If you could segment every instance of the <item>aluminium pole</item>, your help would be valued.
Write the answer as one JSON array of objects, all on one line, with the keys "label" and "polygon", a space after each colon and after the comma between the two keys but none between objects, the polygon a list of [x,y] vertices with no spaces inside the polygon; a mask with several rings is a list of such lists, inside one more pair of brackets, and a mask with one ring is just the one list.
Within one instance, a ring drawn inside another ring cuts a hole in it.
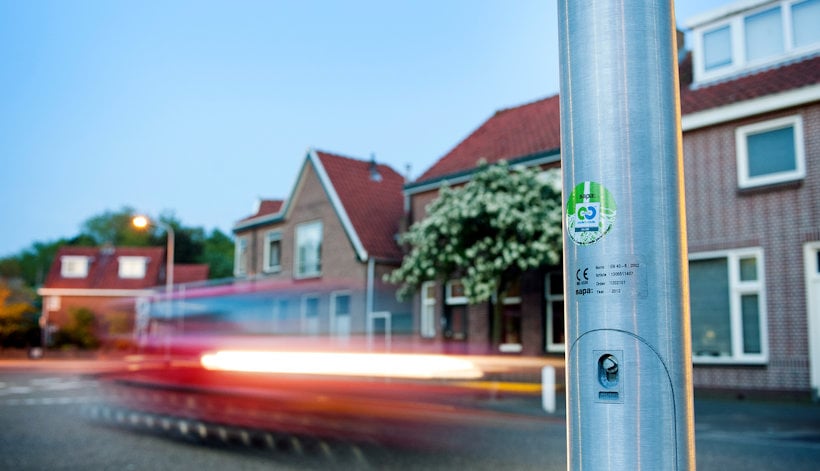
[{"label": "aluminium pole", "polygon": [[561,146],[563,177],[566,343],[568,467],[573,470],[689,470],[695,469],[694,430],[685,213],[675,25],[672,0],[558,0],[561,83]]}]

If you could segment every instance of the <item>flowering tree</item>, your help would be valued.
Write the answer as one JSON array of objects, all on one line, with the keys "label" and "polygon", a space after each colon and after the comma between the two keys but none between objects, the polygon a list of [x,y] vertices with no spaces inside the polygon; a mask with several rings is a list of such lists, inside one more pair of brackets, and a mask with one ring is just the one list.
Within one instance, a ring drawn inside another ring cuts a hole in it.
[{"label": "flowering tree", "polygon": [[[401,266],[386,277],[388,281],[401,284],[398,295],[405,297],[413,293],[426,281],[460,278],[470,303],[504,299],[510,286],[524,271],[559,262],[562,249],[562,238],[560,176],[556,169],[540,174],[538,170],[510,166],[504,161],[494,165],[482,164],[469,183],[457,188],[443,187],[438,198],[428,206],[426,217],[412,225],[400,238],[410,249]],[[501,342],[501,302],[494,302],[492,339],[495,345]]]}]

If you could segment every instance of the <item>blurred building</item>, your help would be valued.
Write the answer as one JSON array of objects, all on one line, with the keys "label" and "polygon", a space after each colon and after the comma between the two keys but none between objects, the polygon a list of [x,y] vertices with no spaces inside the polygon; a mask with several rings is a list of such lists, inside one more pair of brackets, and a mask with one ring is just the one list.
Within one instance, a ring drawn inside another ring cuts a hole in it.
[{"label": "blurred building", "polygon": [[368,340],[386,341],[394,335],[412,333],[411,306],[396,299],[396,287],[383,282],[383,276],[400,264],[402,254],[396,240],[403,211],[402,189],[404,177],[386,165],[309,149],[290,195],[286,200],[261,200],[254,214],[237,222],[233,229],[236,239],[235,278],[241,280],[273,282],[268,294],[272,299],[270,316],[277,319],[278,333],[313,336],[322,335],[344,340],[354,336],[367,335]]},{"label": "blurred building", "polygon": [[[820,390],[820,140],[820,12],[820,0],[784,1],[745,0],[696,17],[685,24],[692,50],[681,55],[680,86],[686,191],[695,387],[732,390],[804,393]],[[478,161],[496,162],[500,160],[546,169],[560,165],[559,112],[557,95],[517,107],[498,111],[405,189],[411,224],[425,217],[425,206],[435,199],[443,182],[454,185],[469,181]],[[521,316],[518,344],[491,345],[496,351],[562,355],[564,348],[562,267],[544,267],[523,276],[520,291],[506,303],[506,315]],[[457,279],[443,285],[428,282],[414,300],[415,317],[432,316],[432,330],[418,333],[435,342],[464,344],[466,350],[483,351],[489,342],[491,307],[486,304],[468,305],[460,293]]]},{"label": "blurred building", "polygon": [[[160,247],[82,247],[64,246],[58,250],[45,281],[38,293],[43,299],[41,326],[52,333],[72,323],[72,312],[83,308],[94,314],[98,332],[102,336],[130,336],[134,327],[136,299],[152,296],[156,288],[165,284],[166,250]],[[207,280],[209,267],[203,264],[174,264],[174,283],[182,284]]]}]

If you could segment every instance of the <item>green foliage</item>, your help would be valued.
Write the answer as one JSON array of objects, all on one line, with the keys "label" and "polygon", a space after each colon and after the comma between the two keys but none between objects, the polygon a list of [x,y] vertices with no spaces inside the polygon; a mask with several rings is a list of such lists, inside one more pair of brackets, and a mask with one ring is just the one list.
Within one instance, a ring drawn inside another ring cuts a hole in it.
[{"label": "green foliage", "polygon": [[214,229],[204,242],[203,253],[196,263],[204,263],[209,265],[210,269],[208,278],[215,279],[225,278],[233,276],[233,271],[234,243],[232,239],[218,229]]},{"label": "green foliage", "polygon": [[468,300],[473,303],[502,298],[509,286],[525,271],[546,265],[559,263],[562,249],[561,199],[559,183],[560,178],[555,171],[545,173],[546,178],[540,177],[537,170],[509,166],[505,161],[492,166],[482,165],[467,185],[455,188],[443,187],[437,200],[430,204],[425,218],[415,223],[400,239],[411,248],[401,266],[386,277],[388,281],[402,284],[398,295],[405,297],[414,292],[426,281],[461,278]]},{"label": "green foliage", "polygon": [[97,335],[97,321],[94,312],[87,308],[73,308],[69,310],[70,320],[66,325],[56,332],[54,342],[55,346],[60,347],[74,346],[83,349],[94,349],[100,347],[100,341]]},{"label": "green foliage", "polygon": [[37,311],[33,303],[34,295],[28,290],[18,287],[13,287],[4,280],[0,280],[0,347],[5,348],[11,347],[20,348],[37,343],[39,338],[39,329],[37,323]]},{"label": "green foliage", "polygon": [[[130,246],[137,247],[150,245],[150,233],[134,228],[131,221],[136,214],[133,208],[125,206],[118,211],[107,211],[86,220],[81,227],[82,233],[80,237],[92,243],[87,245],[99,246],[106,244],[117,246]],[[71,244],[75,245],[86,245],[84,244]]]}]

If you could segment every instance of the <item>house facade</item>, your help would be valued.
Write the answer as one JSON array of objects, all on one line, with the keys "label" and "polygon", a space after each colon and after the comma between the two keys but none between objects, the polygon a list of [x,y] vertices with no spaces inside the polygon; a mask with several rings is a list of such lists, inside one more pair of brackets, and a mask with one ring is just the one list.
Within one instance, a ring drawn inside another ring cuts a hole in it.
[{"label": "house facade", "polygon": [[[136,299],[149,297],[155,292],[155,288],[165,283],[165,249],[160,247],[82,247],[64,246],[58,250],[45,281],[38,293],[42,298],[41,325],[49,335],[72,322],[72,311],[79,309],[87,309],[95,315],[98,333],[102,338],[129,337],[134,329]],[[201,264],[174,264],[175,281],[180,284],[207,280],[209,266]]]},{"label": "house facade", "polygon": [[[820,391],[820,138],[820,4],[820,0],[744,1],[702,15],[686,23],[694,46],[680,66],[684,166],[689,255],[694,383],[697,388],[804,394]],[[496,113],[404,190],[411,223],[424,217],[424,207],[435,198],[442,183],[457,184],[468,180],[478,161],[496,162],[502,160],[546,169],[560,165],[559,112],[557,95]],[[496,351],[529,354],[561,355],[564,351],[563,278],[560,267],[546,267],[523,276],[519,293],[504,302],[520,320],[519,345],[490,345]],[[457,279],[443,284],[427,283],[414,300],[414,313],[419,317],[420,335],[446,342],[457,340],[479,351],[489,346],[489,305],[469,306],[459,293]]]},{"label": "house facade", "polygon": [[267,294],[272,300],[272,315],[277,319],[273,334],[328,336],[344,341],[355,338],[367,338],[368,342],[389,342],[396,336],[412,332],[410,304],[396,300],[396,287],[385,283],[382,277],[400,264],[401,252],[396,240],[403,211],[402,187],[405,179],[390,167],[376,162],[355,159],[313,149],[309,149],[288,200],[266,200],[261,202],[256,213],[237,222],[233,230],[236,241],[235,275],[238,280],[274,282]]}]

